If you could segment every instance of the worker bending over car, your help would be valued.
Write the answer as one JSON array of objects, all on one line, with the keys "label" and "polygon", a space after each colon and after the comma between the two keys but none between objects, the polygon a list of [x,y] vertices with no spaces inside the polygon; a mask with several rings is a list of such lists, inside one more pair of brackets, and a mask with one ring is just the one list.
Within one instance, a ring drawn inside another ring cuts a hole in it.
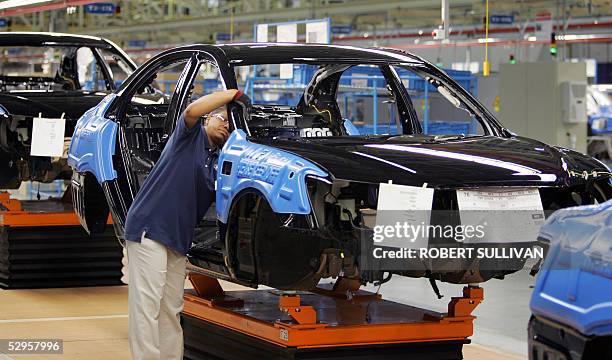
[{"label": "worker bending over car", "polygon": [[247,109],[251,106],[250,99],[240,91],[235,89],[208,94],[191,103],[181,115],[159,159],[145,181],[130,207],[125,224],[125,235],[128,258],[129,288],[129,342],[133,359],[164,359],[183,359],[183,334],[179,318],[183,307],[184,284],[186,273],[186,254],[194,238],[194,231],[197,224],[204,216],[215,197],[214,186],[216,175],[217,150],[221,148],[229,136],[229,129],[227,104],[233,101]]}]

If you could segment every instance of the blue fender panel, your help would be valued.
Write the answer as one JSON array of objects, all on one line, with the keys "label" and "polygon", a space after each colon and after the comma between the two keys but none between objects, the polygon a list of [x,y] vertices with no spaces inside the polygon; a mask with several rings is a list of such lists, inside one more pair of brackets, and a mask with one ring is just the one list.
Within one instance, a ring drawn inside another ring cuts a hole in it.
[{"label": "blue fender panel", "polygon": [[530,303],[531,311],[536,315],[550,319],[571,327],[587,336],[595,335],[599,336],[612,335],[612,200],[602,204],[576,207],[559,210],[553,214],[541,228],[540,237],[550,241],[550,248],[545,261],[538,275]]},{"label": "blue fender panel", "polygon": [[103,99],[98,105],[85,112],[78,121],[72,138],[68,154],[68,163],[74,171],[81,172],[89,172],[93,173],[99,183],[115,179],[117,176],[112,164],[112,157],[114,154],[118,124],[113,121],[104,117],[105,112],[116,96],[115,94],[110,94]]},{"label": "blue fender panel", "polygon": [[[311,210],[305,179],[307,175],[322,177],[327,177],[327,173],[311,162],[293,154],[268,146],[249,142],[246,138],[246,134],[241,130],[234,130],[223,148],[218,160],[216,203],[217,216],[220,221],[227,223],[230,207],[235,196],[244,189],[256,189],[264,195],[275,213],[309,214]],[[223,166],[224,162],[231,162],[231,172],[228,176],[223,174]]]}]

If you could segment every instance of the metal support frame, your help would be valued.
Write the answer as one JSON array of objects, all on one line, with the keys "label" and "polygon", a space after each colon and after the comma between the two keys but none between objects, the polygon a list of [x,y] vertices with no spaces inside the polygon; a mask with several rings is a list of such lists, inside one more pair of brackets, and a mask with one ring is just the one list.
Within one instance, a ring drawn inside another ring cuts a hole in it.
[{"label": "metal support frame", "polygon": [[[470,314],[483,299],[483,289],[476,287],[465,287],[462,296],[452,298],[448,306],[448,313],[441,313],[383,300],[380,294],[373,294],[359,289],[359,280],[339,278],[332,288],[317,288],[309,292],[285,292],[274,290],[223,291],[217,280],[201,274],[189,273],[189,279],[193,283],[195,291],[186,291],[182,317],[214,326],[241,338],[251,338],[253,342],[263,341],[279,348],[305,349],[324,348],[331,351],[335,348],[342,349],[353,346],[453,342],[465,343],[472,334],[474,316]],[[197,336],[186,332],[186,338]],[[395,319],[389,323],[389,316]]]},{"label": "metal support frame", "polygon": [[449,38],[450,16],[450,10],[449,8],[450,4],[450,0],[441,0],[441,23],[438,28],[434,30],[434,39],[439,40],[446,40]]},{"label": "metal support frame", "polygon": [[[80,226],[80,222],[76,214],[73,210],[71,203],[64,209],[58,209],[57,203],[61,203],[59,199],[53,200],[31,201],[22,201],[11,198],[9,192],[0,192],[0,227],[4,226],[19,227],[34,227],[57,226]],[[40,211],[41,204],[49,204],[50,211]],[[36,210],[29,209],[31,204],[35,205]],[[112,224],[110,213],[107,224]]]},{"label": "metal support frame", "polygon": [[43,3],[36,5],[23,5],[8,9],[4,10],[0,10],[0,16],[17,16],[17,15],[33,13],[60,9],[64,9],[70,6],[76,6],[91,3],[97,2],[97,0],[66,0],[59,2]]},{"label": "metal support frame", "polygon": [[[261,3],[262,7],[257,7],[258,11],[253,11],[252,0],[238,1],[239,5],[229,4],[237,9],[234,18],[235,23],[251,23],[265,19],[271,22],[288,19],[296,19],[316,18],[322,16],[337,16],[386,11],[397,11],[401,9],[413,9],[418,8],[433,9],[437,7],[429,0],[415,0],[411,1],[393,0],[382,2],[360,1],[349,6],[345,4],[327,4],[327,0],[316,0],[312,2],[303,2],[302,6],[287,8],[277,8],[274,2]],[[228,6],[214,6],[210,4],[198,2],[182,0],[193,11],[195,16],[183,16],[176,14],[172,20],[156,17],[140,17],[136,19],[125,19],[122,24],[117,24],[111,27],[98,26],[94,24],[90,27],[78,31],[81,33],[94,34],[102,36],[128,34],[151,31],[153,27],[158,31],[163,31],[183,29],[202,29],[214,26],[227,26],[227,12]],[[471,4],[471,0],[454,0],[457,6]],[[122,6],[139,2],[122,1]],[[144,14],[144,12],[133,12],[133,14]]]},{"label": "metal support frame", "polygon": [[315,325],[317,322],[317,315],[315,310],[312,306],[306,305],[301,305],[300,296],[298,295],[286,294],[279,296],[279,306],[280,310],[286,313],[292,317],[298,324],[303,325]]},{"label": "metal support frame", "polygon": [[441,7],[441,13],[442,27],[443,25],[442,32],[442,39],[448,39],[449,35],[450,21],[450,0],[442,0]]},{"label": "metal support frame", "polygon": [[31,212],[24,209],[23,202],[15,199],[11,199],[10,194],[6,192],[0,192],[0,226],[27,227],[56,226],[73,225],[80,226],[80,223],[74,211]]}]

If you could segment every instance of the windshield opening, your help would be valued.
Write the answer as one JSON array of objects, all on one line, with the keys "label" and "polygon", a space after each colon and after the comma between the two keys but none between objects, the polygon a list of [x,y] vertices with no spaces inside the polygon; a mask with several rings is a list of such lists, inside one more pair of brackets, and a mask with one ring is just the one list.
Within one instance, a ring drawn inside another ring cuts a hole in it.
[{"label": "windshield opening", "polygon": [[[401,65],[389,66],[390,71],[384,71],[384,66],[373,65],[335,64],[317,66],[309,64],[272,64],[251,66],[235,66],[239,86],[252,98],[254,109],[248,126],[252,136],[279,138],[370,136],[401,135],[416,135],[411,126],[404,126],[404,121],[418,121],[425,135],[478,136],[491,133],[482,125],[487,123],[454,87],[420,69],[414,69]],[[460,79],[459,84],[475,80],[469,72],[455,72]],[[412,118],[401,120],[401,108],[414,108]],[[406,93],[411,103],[403,107],[398,103],[406,100]],[[394,88],[393,78],[399,79],[395,84],[401,84],[404,88]]]},{"label": "windshield opening", "polygon": [[[0,47],[0,83],[1,91],[31,91],[35,90],[44,91],[102,91],[114,88],[103,70],[95,49],[84,46],[14,46],[10,47]],[[122,59],[117,58],[113,63],[120,82],[132,72]],[[103,57],[112,59],[112,54],[104,49]]]}]

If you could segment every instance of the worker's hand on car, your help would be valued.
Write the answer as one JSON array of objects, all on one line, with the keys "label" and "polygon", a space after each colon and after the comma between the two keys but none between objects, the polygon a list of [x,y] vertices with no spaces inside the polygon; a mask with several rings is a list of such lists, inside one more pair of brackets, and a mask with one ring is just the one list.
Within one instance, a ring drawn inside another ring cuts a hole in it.
[{"label": "worker's hand on car", "polygon": [[248,113],[250,113],[252,109],[252,103],[250,98],[244,93],[240,90],[238,90],[234,96],[232,100],[234,102],[246,109]]},{"label": "worker's hand on car", "polygon": [[215,113],[207,117],[205,126],[207,135],[212,147],[221,147],[227,140],[229,136],[229,124],[226,115],[227,114]]}]

